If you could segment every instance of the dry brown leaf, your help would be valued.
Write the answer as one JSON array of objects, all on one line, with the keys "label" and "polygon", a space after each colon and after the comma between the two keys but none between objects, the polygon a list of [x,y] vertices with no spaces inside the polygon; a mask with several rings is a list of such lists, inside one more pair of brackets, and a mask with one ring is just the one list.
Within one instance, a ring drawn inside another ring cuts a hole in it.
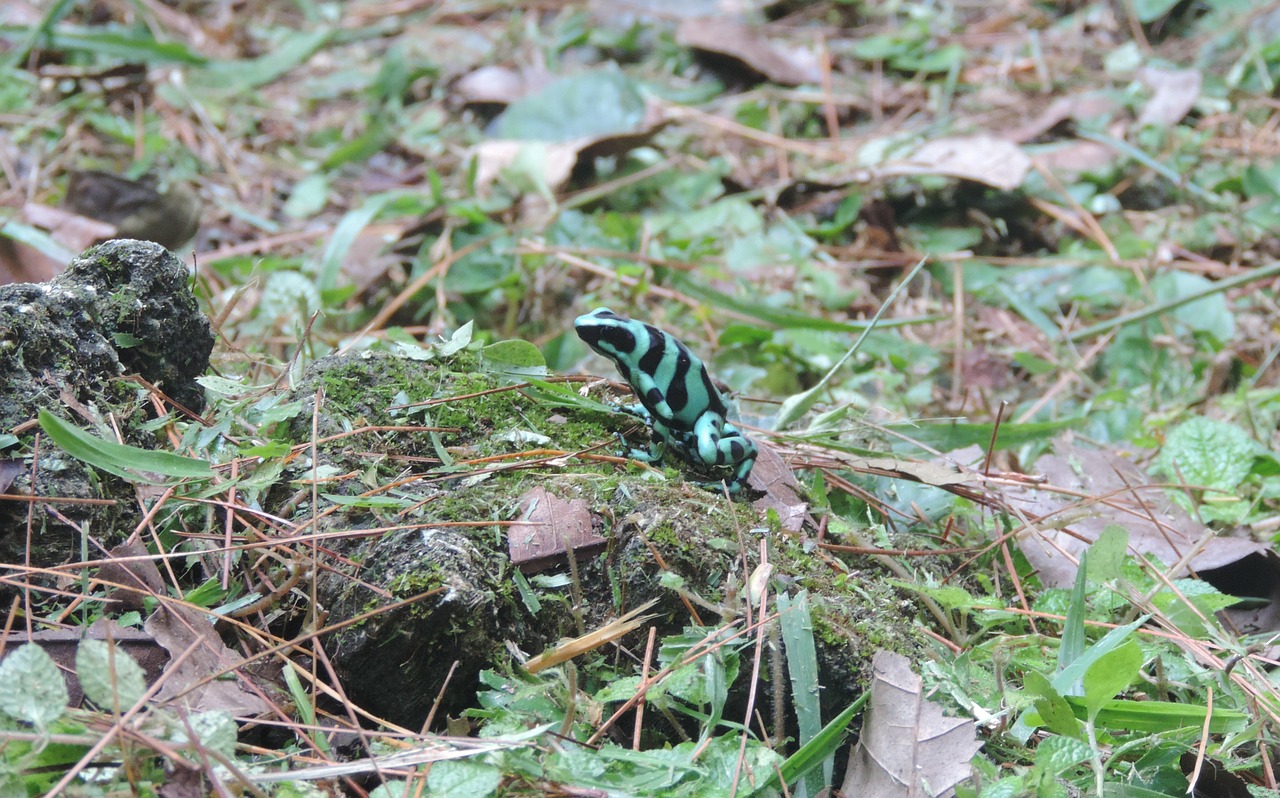
[{"label": "dry brown leaf", "polygon": [[770,445],[757,441],[758,456],[748,480],[750,486],[766,494],[752,503],[753,507],[762,515],[771,508],[777,512],[783,530],[794,533],[801,532],[807,521],[811,527],[816,525],[808,511],[808,504],[802,498],[793,472],[782,457]]},{"label": "dry brown leaf", "polygon": [[1021,143],[1040,137],[1061,123],[1068,120],[1076,121],[1091,120],[1110,115],[1121,109],[1121,103],[1115,98],[1106,94],[1090,93],[1066,97],[1053,101],[1039,116],[1020,127],[1008,132],[1005,137],[1014,142]]},{"label": "dry brown leaf", "polygon": [[1110,147],[1097,142],[1082,140],[1072,140],[1052,149],[1040,151],[1035,155],[1035,161],[1065,182],[1071,182],[1079,175],[1089,172],[1098,172],[1110,168],[1117,158],[1116,152]]},{"label": "dry brown leaf", "polygon": [[816,84],[822,81],[822,72],[818,55],[803,48],[782,45],[768,38],[762,28],[751,26],[722,17],[705,17],[685,20],[677,30],[677,40],[681,45],[732,58],[772,82],[787,85]]},{"label": "dry brown leaf", "polygon": [[927,142],[908,158],[887,163],[875,169],[875,173],[884,177],[918,175],[938,175],[965,179],[1008,191],[1019,187],[1031,167],[1031,160],[1014,142],[988,135],[976,135],[961,137],[948,137]]},{"label": "dry brown leaf", "polygon": [[[1136,465],[1114,453],[1060,442],[1055,453],[1040,457],[1034,470],[1046,476],[1050,485],[1068,492],[1064,493],[1035,488],[1007,490],[1005,498],[1031,518],[1035,528],[1020,535],[1019,548],[1039,573],[1044,586],[1067,588],[1074,583],[1079,557],[1107,526],[1117,523],[1129,531],[1129,551],[1140,556],[1150,556],[1170,566],[1192,553],[1189,565],[1196,571],[1221,568],[1251,555],[1265,553],[1266,547],[1247,539],[1218,536],[1190,517],[1167,497],[1163,488],[1143,489],[1150,481]],[[1096,497],[1099,501],[1084,503],[1077,496]],[[1181,569],[1172,576],[1186,575],[1186,569]]]},{"label": "dry brown leaf", "polygon": [[1139,78],[1154,94],[1143,108],[1137,120],[1138,125],[1172,126],[1183,119],[1191,110],[1199,96],[1202,83],[1202,74],[1196,69],[1161,69],[1153,67],[1144,67],[1139,73]]},{"label": "dry brown leaf", "polygon": [[[244,662],[235,652],[225,646],[207,616],[195,609],[166,601],[145,621],[144,630],[170,655],[170,663],[162,677],[164,683],[156,695],[157,701],[175,700],[195,712],[222,710],[238,716],[259,716],[270,710],[268,703],[241,683],[247,678],[240,666]],[[163,580],[152,560],[141,560],[128,563],[129,579],[146,586],[163,585]],[[224,673],[233,673],[238,678],[222,679]]]},{"label": "dry brown leaf", "polygon": [[897,796],[926,796],[945,798],[955,795],[955,787],[971,776],[970,761],[983,744],[977,740],[975,726],[971,720],[946,717],[940,705],[923,699],[921,678],[911,671],[910,661],[901,655],[880,649],[874,656],[870,705],[860,738],[851,754],[849,767],[841,789],[844,795],[890,798]]},{"label": "dry brown leaf", "polygon": [[460,78],[454,85],[453,90],[464,102],[482,104],[509,104],[546,86],[554,77],[544,68],[534,68],[521,70],[495,65],[487,65],[478,68]]},{"label": "dry brown leaf", "polygon": [[508,548],[511,561],[522,572],[527,574],[546,569],[564,561],[570,548],[578,559],[592,555],[607,544],[607,539],[595,533],[588,503],[582,499],[566,501],[548,492],[545,488],[537,487],[525,494],[521,501],[521,519],[508,528]]},{"label": "dry brown leaf", "polygon": [[[120,544],[108,552],[109,560],[98,568],[97,579],[120,587],[108,587],[107,596],[114,603],[112,609],[142,609],[146,597],[163,596],[165,592],[163,582],[154,564],[148,559],[149,553],[143,545],[135,544]],[[125,558],[138,558],[120,562]]]}]

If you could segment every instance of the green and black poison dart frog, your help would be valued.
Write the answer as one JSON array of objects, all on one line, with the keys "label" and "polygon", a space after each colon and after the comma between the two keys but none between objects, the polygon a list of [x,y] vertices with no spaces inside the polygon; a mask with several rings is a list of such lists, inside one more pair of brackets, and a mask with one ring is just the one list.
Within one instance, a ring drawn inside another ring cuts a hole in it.
[{"label": "green and black poison dart frog", "polygon": [[[677,339],[651,325],[616,314],[607,308],[599,308],[574,320],[576,334],[596,352],[612,361],[635,393],[641,404],[621,409],[646,421],[653,432],[648,451],[633,449],[627,455],[643,462],[658,462],[667,443],[687,462],[705,468],[731,467],[734,475],[726,483],[730,494],[739,493],[752,469],[758,454],[756,444],[726,419],[727,407],[700,358]],[[703,488],[718,489],[720,483],[697,483]]]}]

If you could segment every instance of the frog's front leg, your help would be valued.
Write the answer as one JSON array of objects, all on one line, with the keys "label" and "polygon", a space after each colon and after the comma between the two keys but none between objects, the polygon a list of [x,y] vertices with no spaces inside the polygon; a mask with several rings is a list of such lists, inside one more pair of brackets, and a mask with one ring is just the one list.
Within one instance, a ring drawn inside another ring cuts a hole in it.
[{"label": "frog's front leg", "polygon": [[734,474],[727,486],[730,494],[736,494],[745,483],[754,465],[758,452],[755,442],[745,436],[731,423],[713,416],[705,416],[695,424],[694,435],[696,440],[698,461],[709,467],[734,466]]},{"label": "frog's front leg", "polygon": [[629,458],[646,463],[660,462],[663,458],[666,445],[670,438],[670,433],[666,425],[651,418],[647,410],[641,404],[628,408],[623,408],[624,412],[643,418],[651,427],[651,439],[647,449],[631,448],[626,453]]}]

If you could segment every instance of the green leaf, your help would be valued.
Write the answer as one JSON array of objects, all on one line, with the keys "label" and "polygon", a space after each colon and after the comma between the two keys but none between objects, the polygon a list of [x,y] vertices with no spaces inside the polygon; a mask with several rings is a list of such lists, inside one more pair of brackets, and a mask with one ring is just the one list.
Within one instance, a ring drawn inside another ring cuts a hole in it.
[{"label": "green leaf", "polygon": [[[786,592],[780,592],[776,598],[789,678],[791,683],[792,702],[796,712],[800,745],[808,743],[821,731],[820,687],[813,621],[810,610],[808,591],[802,590],[792,599]],[[828,758],[823,764],[823,784],[831,783],[834,770],[834,758]],[[815,779],[809,779],[809,795],[816,795],[823,785]]]},{"label": "green leaf", "polygon": [[121,648],[105,640],[85,639],[79,643],[76,654],[76,672],[85,696],[104,711],[119,713],[130,708],[142,698],[147,688],[144,672],[135,660]]},{"label": "green leaf", "polygon": [[1160,472],[1170,479],[1183,481],[1190,485],[1208,487],[1232,494],[1249,474],[1259,449],[1256,443],[1243,429],[1227,422],[1203,417],[1194,417],[1176,426],[1169,432],[1157,462]]},{"label": "green leaf", "polygon": [[538,347],[528,341],[515,339],[495,343],[480,350],[481,368],[486,371],[523,376],[545,376],[547,371],[545,359]]},{"label": "green leaf", "polygon": [[160,484],[160,480],[150,479],[146,473],[179,478],[210,478],[213,474],[209,462],[162,451],[146,450],[101,439],[59,418],[42,408],[39,412],[39,423],[43,431],[68,454],[97,468],[130,481]]},{"label": "green leaf", "polygon": [[[1155,733],[1187,728],[1203,728],[1208,711],[1204,706],[1171,702],[1114,699],[1103,704],[1097,713],[1094,722],[1098,727],[1112,730]],[[1241,711],[1215,708],[1208,722],[1209,732],[1213,734],[1239,733],[1249,727],[1250,717]],[[1089,709],[1085,699],[1066,695],[1065,699],[1079,719],[1084,720],[1088,718]]]},{"label": "green leaf", "polygon": [[511,104],[493,123],[494,137],[505,139],[557,142],[635,131],[642,127],[645,119],[645,101],[638,84],[619,72],[612,70],[592,70],[556,80],[538,92]]},{"label": "green leaf", "polygon": [[618,408],[590,399],[579,394],[569,385],[561,383],[551,383],[537,379],[529,378],[527,386],[521,389],[521,393],[537,401],[549,404],[553,406],[607,413],[618,412]]},{"label": "green leaf", "polygon": [[1083,762],[1088,761],[1093,753],[1087,743],[1071,736],[1058,735],[1042,740],[1035,748],[1035,763],[1037,768],[1052,775],[1058,775]]},{"label": "green leaf", "polygon": [[6,220],[0,227],[0,234],[18,243],[31,247],[41,254],[60,264],[67,264],[77,255],[55,241],[48,233],[26,224],[11,220]]},{"label": "green leaf", "polygon": [[318,285],[322,291],[336,288],[339,274],[348,253],[360,234],[388,204],[402,196],[403,192],[391,191],[366,197],[360,205],[345,214],[331,235],[320,264]]},{"label": "green leaf", "polygon": [[10,652],[0,664],[0,712],[43,729],[63,715],[67,707],[69,697],[64,679],[53,659],[39,645],[28,643]]},{"label": "green leaf", "polygon": [[332,38],[335,30],[327,28],[319,28],[308,31],[291,31],[259,58],[236,61],[215,62],[203,70],[192,73],[189,80],[192,85],[238,92],[243,92],[271,83],[308,60]]},{"label": "green leaf", "polygon": [[433,763],[427,779],[428,794],[442,798],[485,798],[495,794],[503,778],[503,772],[499,767],[471,760],[451,760]]},{"label": "green leaf", "polygon": [[1056,734],[1084,740],[1084,732],[1071,707],[1060,693],[1045,676],[1037,671],[1027,671],[1023,678],[1024,689],[1037,697],[1034,703],[1038,714],[1040,723]]},{"label": "green leaf", "polygon": [[[1081,656],[1085,648],[1086,639],[1085,620],[1087,616],[1087,577],[1089,553],[1086,549],[1078,568],[1069,606],[1064,624],[1058,655],[1058,666],[1060,672],[1064,671]],[[1075,694],[1079,692],[1078,686],[1072,684],[1065,692]]]},{"label": "green leaf", "polygon": [[812,388],[789,397],[782,403],[776,422],[777,429],[783,429],[806,413],[818,400],[825,391],[839,369],[856,353],[867,336],[902,291],[924,267],[928,259],[921,259],[890,293],[871,320],[869,325],[864,329],[847,352],[842,356]]},{"label": "green leaf", "polygon": [[[52,51],[78,51],[87,52],[114,59],[124,59],[131,63],[161,64],[174,63],[202,65],[208,62],[206,58],[181,43],[157,41],[145,27],[129,28],[114,26],[87,26],[60,25],[48,32],[43,48]],[[11,28],[0,34],[0,38],[10,39],[15,29]]]},{"label": "green leaf", "polygon": [[1135,641],[1130,640],[1119,647],[1099,657],[1086,671],[1083,681],[1085,702],[1091,722],[1100,710],[1119,693],[1127,689],[1137,676],[1143,661],[1143,655],[1140,647]]},{"label": "green leaf", "polygon": [[[865,691],[862,695],[828,723],[813,739],[803,745],[793,754],[784,761],[779,770],[782,780],[787,784],[793,784],[817,767],[841,748],[849,725],[858,712],[870,698],[870,691]],[[772,775],[766,785],[776,783],[777,777]]]},{"label": "green leaf", "polygon": [[439,354],[444,357],[450,357],[470,345],[473,335],[473,321],[468,321],[457,329],[450,337],[448,341],[436,345]]},{"label": "green leaf", "polygon": [[1088,557],[1087,578],[1096,584],[1100,584],[1118,578],[1121,574],[1126,560],[1129,535],[1127,530],[1117,524],[1109,524],[1099,535],[1095,542],[1089,546]]},{"label": "green leaf", "polygon": [[1165,16],[1178,4],[1179,0],[1134,0],[1132,8],[1139,21],[1144,24],[1152,23]]}]

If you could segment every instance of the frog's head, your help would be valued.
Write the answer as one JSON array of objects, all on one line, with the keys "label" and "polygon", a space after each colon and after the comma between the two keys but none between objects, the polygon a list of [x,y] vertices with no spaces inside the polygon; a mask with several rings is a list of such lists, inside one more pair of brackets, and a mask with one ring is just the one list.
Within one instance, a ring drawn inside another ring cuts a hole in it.
[{"label": "frog's head", "polygon": [[575,321],[575,332],[588,346],[601,355],[617,362],[626,362],[634,357],[639,343],[636,333],[637,329],[641,327],[640,323],[602,307],[578,317]]}]

